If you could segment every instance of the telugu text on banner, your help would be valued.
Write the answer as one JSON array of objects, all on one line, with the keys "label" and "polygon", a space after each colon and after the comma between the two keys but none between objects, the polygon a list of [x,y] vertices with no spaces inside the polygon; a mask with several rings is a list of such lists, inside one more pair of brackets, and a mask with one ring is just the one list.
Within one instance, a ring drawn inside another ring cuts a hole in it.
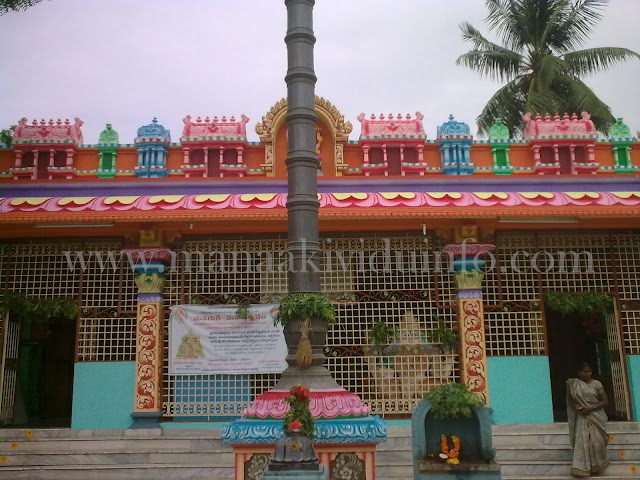
[{"label": "telugu text on banner", "polygon": [[277,313],[278,305],[274,304],[249,305],[250,318],[244,319],[237,314],[237,306],[207,305],[192,305],[172,306],[169,327],[169,374],[237,374],[260,373],[281,373],[287,366],[286,362],[287,348],[281,325],[274,325],[274,317]]}]

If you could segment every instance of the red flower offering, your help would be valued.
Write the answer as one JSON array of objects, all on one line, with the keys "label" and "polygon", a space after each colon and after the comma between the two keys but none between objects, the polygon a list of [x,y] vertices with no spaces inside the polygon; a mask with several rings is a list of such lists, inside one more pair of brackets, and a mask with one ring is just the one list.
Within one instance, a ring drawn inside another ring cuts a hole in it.
[{"label": "red flower offering", "polygon": [[289,426],[289,429],[293,430],[297,430],[301,428],[302,425],[300,421],[296,420],[295,420],[291,422]]}]

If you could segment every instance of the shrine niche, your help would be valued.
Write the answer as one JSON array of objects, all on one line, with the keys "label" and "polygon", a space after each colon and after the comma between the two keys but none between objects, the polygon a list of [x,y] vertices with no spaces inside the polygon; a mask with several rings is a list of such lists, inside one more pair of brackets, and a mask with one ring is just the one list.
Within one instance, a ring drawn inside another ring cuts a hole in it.
[{"label": "shrine niche", "polygon": [[556,113],[553,118],[547,113],[543,119],[539,113],[533,120],[531,113],[525,113],[524,118],[525,123],[524,140],[529,142],[535,159],[534,171],[539,174],[570,174],[595,173],[600,166],[595,161],[595,143],[597,135],[595,127],[590,115],[586,112],[582,112],[580,120],[575,113],[570,117],[566,112],[563,117]]},{"label": "shrine niche", "polygon": [[68,118],[63,122],[59,118],[56,123],[52,118],[47,122],[43,119],[39,122],[34,119],[31,125],[28,125],[28,119],[24,116],[15,129],[12,139],[16,155],[14,167],[10,169],[15,179],[23,178],[30,179],[51,179],[58,177],[70,179],[76,176],[76,169],[74,165],[74,156],[79,145],[84,143],[81,128],[83,123],[79,118],[75,118],[73,125]]},{"label": "shrine niche", "polygon": [[404,119],[401,113],[396,118],[390,113],[387,118],[381,113],[378,119],[373,113],[370,118],[366,120],[364,112],[358,116],[361,126],[360,144],[362,145],[364,161],[361,169],[366,177],[371,174],[388,175],[400,175],[413,174],[424,175],[428,165],[424,162],[423,154],[426,137],[422,122],[423,116],[420,112],[416,112],[416,117],[412,118],[408,113]]},{"label": "shrine niche", "polygon": [[182,167],[186,177],[194,176],[211,177],[235,176],[242,177],[246,175],[247,168],[243,161],[244,152],[247,144],[246,131],[246,124],[250,119],[242,113],[240,122],[232,115],[229,120],[225,115],[220,120],[216,115],[212,119],[207,116],[204,120],[199,116],[194,122],[189,114],[183,120],[185,125],[181,139],[184,155],[184,163]]},{"label": "shrine niche", "polygon": [[[347,165],[344,161],[344,146],[348,141],[348,137],[352,130],[352,123],[344,121],[344,117],[337,108],[324,98],[315,96],[315,112],[318,118],[316,130],[316,151],[321,163],[321,174],[325,176],[341,176],[346,173]],[[265,161],[261,166],[266,176],[273,177],[286,177],[287,135],[286,123],[287,99],[281,99],[270,110],[255,127],[255,131],[259,135],[261,143],[265,146]]]}]

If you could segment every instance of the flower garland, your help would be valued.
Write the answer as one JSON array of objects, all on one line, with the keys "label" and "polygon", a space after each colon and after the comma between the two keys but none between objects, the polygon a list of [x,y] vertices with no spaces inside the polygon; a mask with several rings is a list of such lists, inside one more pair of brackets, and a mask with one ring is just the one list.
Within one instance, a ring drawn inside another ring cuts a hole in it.
[{"label": "flower garland", "polygon": [[299,384],[290,389],[290,395],[284,399],[290,406],[289,411],[284,415],[283,430],[298,430],[309,439],[313,439],[315,428],[314,421],[309,406],[310,399],[309,395],[310,389]]},{"label": "flower garland", "polygon": [[441,435],[441,448],[442,454],[440,454],[440,458],[446,459],[446,463],[453,464],[459,464],[460,462],[458,458],[460,450],[461,442],[460,438],[454,435],[451,436],[454,448],[450,451],[447,437],[445,435]]}]

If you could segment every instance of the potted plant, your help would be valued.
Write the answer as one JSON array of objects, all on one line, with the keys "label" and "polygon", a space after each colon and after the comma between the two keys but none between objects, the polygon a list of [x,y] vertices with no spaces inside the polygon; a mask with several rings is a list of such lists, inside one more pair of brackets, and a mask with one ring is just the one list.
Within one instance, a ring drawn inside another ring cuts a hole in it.
[{"label": "potted plant", "polygon": [[491,462],[496,455],[491,443],[491,430],[490,409],[484,406],[480,397],[469,389],[465,383],[449,383],[433,388],[417,406],[412,416],[412,430],[414,446],[414,469],[425,468],[425,463],[448,464],[447,468],[464,469]]},{"label": "potted plant", "polygon": [[457,345],[458,341],[458,337],[456,333],[448,327],[444,319],[436,318],[434,319],[438,322],[438,326],[436,329],[428,331],[427,334],[428,340],[433,343],[439,343],[441,352],[446,353],[452,351]]},{"label": "potted plant", "polygon": [[290,294],[283,298],[280,303],[278,312],[274,323],[283,325],[288,347],[297,343],[297,349],[295,358],[297,366],[302,369],[309,367],[312,362],[313,351],[312,344],[319,358],[325,358],[321,351],[324,346],[327,327],[335,323],[335,310],[329,298],[320,294],[299,292]]},{"label": "potted plant", "polygon": [[453,357],[447,355],[458,345],[458,338],[457,333],[450,329],[447,325],[444,319],[436,317],[438,328],[427,332],[428,339],[431,343],[438,344],[438,350],[443,355],[435,355],[432,359],[430,367],[433,376],[442,379],[450,380],[454,369],[454,361]]},{"label": "potted plant", "polygon": [[376,320],[371,327],[369,333],[370,346],[365,346],[364,349],[365,354],[381,355],[386,347],[393,341],[399,339],[398,327],[394,325],[390,325],[381,320]]}]

